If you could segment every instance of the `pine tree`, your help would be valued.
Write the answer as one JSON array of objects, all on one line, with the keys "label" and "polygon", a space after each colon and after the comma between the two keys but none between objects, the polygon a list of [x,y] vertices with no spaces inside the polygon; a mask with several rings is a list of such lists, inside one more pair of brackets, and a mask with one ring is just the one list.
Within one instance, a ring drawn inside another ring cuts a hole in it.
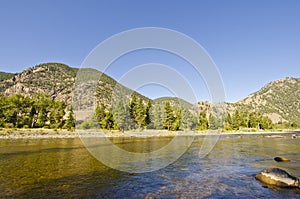
[{"label": "pine tree", "polygon": [[145,109],[141,98],[140,98],[137,103],[135,110],[135,121],[139,129],[140,129],[144,126],[146,117],[146,109]]},{"label": "pine tree", "polygon": [[112,112],[112,110],[110,110],[107,112],[102,124],[103,128],[103,129],[107,129],[111,130],[116,128],[115,121],[114,123],[114,118]]},{"label": "pine tree", "polygon": [[209,126],[208,124],[209,128],[209,129],[216,130],[223,127],[222,120],[212,114],[210,114],[209,117],[209,122],[208,120]]},{"label": "pine tree", "polygon": [[68,116],[63,127],[64,128],[68,130],[69,131],[74,130],[75,126],[75,121],[74,114],[72,108],[73,107],[71,107],[68,112]]},{"label": "pine tree", "polygon": [[181,109],[179,108],[175,111],[174,112],[173,119],[173,123],[171,129],[172,131],[176,131],[179,130],[181,123],[181,118],[182,120],[181,115]]},{"label": "pine tree", "polygon": [[55,128],[53,129],[62,128],[63,124],[63,118],[65,114],[64,107],[65,109],[65,104],[63,102],[55,101],[53,103],[52,109],[50,113],[50,128]]},{"label": "pine tree", "polygon": [[36,125],[34,126],[40,128],[44,127],[45,124],[47,120],[47,115],[45,110],[43,109],[45,108],[41,108],[39,111],[37,118]]},{"label": "pine tree", "polygon": [[131,120],[135,122],[136,114],[137,100],[134,94],[131,98],[131,99],[130,103],[129,108],[131,119]]},{"label": "pine tree", "polygon": [[273,128],[272,121],[269,117],[265,116],[262,116],[260,121],[261,129],[272,129]]},{"label": "pine tree", "polygon": [[158,105],[153,106],[153,108],[152,108],[150,113],[151,117],[151,127],[153,127],[155,129],[160,130],[164,128],[165,118],[166,120],[165,113],[166,112],[164,112],[162,107],[161,106],[157,104]]},{"label": "pine tree", "polygon": [[113,110],[113,115],[115,119],[115,123],[116,123],[119,129],[120,130],[125,131],[123,130],[128,130],[130,127],[130,116],[128,108],[125,102],[123,106],[123,104],[122,101],[118,101],[116,104],[116,105]]},{"label": "pine tree", "polygon": [[164,111],[165,109],[166,120],[165,118],[164,128],[168,130],[171,130],[174,120],[174,114],[171,106],[169,102],[166,102],[165,104]]},{"label": "pine tree", "polygon": [[207,130],[208,128],[208,122],[207,117],[205,112],[200,112],[199,117],[198,126],[198,130]]},{"label": "pine tree", "polygon": [[194,115],[194,114],[190,112],[187,108],[183,108],[182,110],[182,114],[181,127],[183,130],[191,130],[195,128],[197,124],[197,119]]},{"label": "pine tree", "polygon": [[144,126],[149,126],[147,125],[151,124],[150,111],[150,110],[152,106],[152,104],[150,100],[149,100],[146,107],[145,113],[146,117],[145,116]]},{"label": "pine tree", "polygon": [[99,104],[101,105],[97,105],[95,112],[95,116],[96,120],[100,127],[100,129],[104,129],[105,128],[104,125],[105,127],[104,122],[106,116],[105,109],[105,108],[103,104]]}]

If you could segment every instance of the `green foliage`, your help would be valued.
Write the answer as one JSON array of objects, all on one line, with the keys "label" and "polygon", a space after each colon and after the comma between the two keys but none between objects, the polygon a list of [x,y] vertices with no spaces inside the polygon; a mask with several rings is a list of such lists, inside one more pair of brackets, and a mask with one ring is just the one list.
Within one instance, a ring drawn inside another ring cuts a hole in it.
[{"label": "green foliage", "polygon": [[176,131],[179,130],[179,129],[181,125],[181,119],[182,121],[181,113],[181,109],[179,108],[175,110],[174,113],[174,119],[171,129],[172,131]]},{"label": "green foliage", "polygon": [[192,107],[193,105],[190,103],[182,99],[175,97],[160,97],[162,98],[158,98],[153,101],[154,104],[160,104],[165,105],[167,101],[168,102],[173,106],[176,107],[188,108],[188,109]]},{"label": "green foliage", "polygon": [[223,127],[222,121],[219,117],[213,116],[215,115],[211,114],[209,116],[209,123],[208,121],[209,125],[208,124],[209,128],[209,129],[216,130],[217,130]]},{"label": "green foliage", "polygon": [[130,112],[131,116],[133,119],[138,128],[141,129],[145,123],[146,115],[145,111],[146,111],[143,104],[142,99],[137,99],[134,95],[133,97],[130,104]]},{"label": "green foliage", "polygon": [[197,117],[186,108],[182,108],[181,111],[181,126],[180,128],[184,130],[192,130],[196,128],[197,126]]},{"label": "green foliage", "polygon": [[165,105],[164,110],[166,115],[165,116],[164,128],[168,130],[171,130],[174,120],[175,119],[174,116],[172,108],[170,104],[170,102],[166,102]]},{"label": "green foliage", "polygon": [[228,112],[225,120],[225,125],[224,129],[227,130],[238,130],[242,128],[262,129],[264,130],[267,129],[272,129],[273,127],[272,120],[266,116],[264,116],[259,112],[251,112],[249,113],[245,111],[241,111],[237,110],[233,113],[232,117]]},{"label": "green foliage", "polygon": [[145,114],[146,116],[144,122],[144,126],[147,126],[151,124],[150,110],[152,106],[152,104],[150,100],[149,99],[147,105],[145,109]]},{"label": "green foliage", "polygon": [[[204,130],[221,126],[221,119],[204,114],[208,111],[209,106],[204,105],[198,110],[202,111],[199,115],[192,111],[191,104],[181,99],[172,97],[167,97],[151,100],[144,96],[121,85],[112,78],[94,69],[80,69],[80,75],[76,76],[79,69],[72,68],[64,64],[56,63],[45,63],[25,70],[18,75],[0,72],[0,93],[3,95],[0,98],[0,127],[11,128],[65,128],[70,130],[74,124],[74,115],[66,108],[70,105],[71,99],[70,95],[76,77],[78,81],[77,84],[89,82],[92,78],[97,80],[95,84],[87,85],[83,86],[81,91],[85,91],[88,86],[96,86],[96,103],[100,105],[96,108],[95,117],[83,124],[88,128],[94,128],[99,126],[104,129],[115,129],[126,130],[139,128],[140,129],[146,128],[176,130],[191,130],[195,129]],[[300,128],[299,95],[300,78],[285,78],[270,83],[257,92],[253,94],[246,99],[234,104],[227,104],[231,107],[225,119],[224,129],[229,130],[237,130],[243,128],[259,129],[284,128],[294,129]],[[18,83],[23,84],[25,95],[31,97],[25,97],[21,95],[14,95],[10,97],[4,97],[4,90],[10,90],[9,96],[14,94],[13,85]],[[270,115],[271,113],[281,117],[286,122],[275,124],[265,115]],[[124,95],[127,101],[121,103],[112,101],[112,93],[116,91],[117,96]],[[83,103],[82,108],[94,106],[92,101],[88,100],[85,105],[85,101],[79,102]],[[51,94],[51,97],[44,94],[32,94],[37,91]],[[65,101],[63,102],[53,100],[58,96]],[[77,106],[81,107],[81,103]],[[76,106],[73,106],[76,111]]]},{"label": "green foliage", "polygon": [[[86,120],[82,122],[78,127],[80,129],[93,129],[97,128],[97,122],[93,120]],[[77,126],[76,127],[77,129]]]},{"label": "green foliage", "polygon": [[165,118],[165,116],[164,107],[158,105],[154,105],[151,110],[150,113],[151,122],[150,124],[150,128],[156,129],[158,130],[163,129]]},{"label": "green foliage", "polygon": [[152,106],[150,100],[145,104],[142,99],[143,98],[138,98],[134,95],[133,95],[130,102],[129,107],[129,111],[131,120],[134,122],[134,126],[135,126],[140,129],[141,129],[149,125],[150,125],[151,121],[150,116],[150,109]]},{"label": "green foliage", "polygon": [[122,130],[122,131],[126,129],[127,125],[126,126],[127,122],[126,118],[127,114],[126,113],[127,111],[126,106],[125,108],[122,102],[123,101],[118,101],[116,104],[116,105],[113,109],[113,115],[115,119],[115,121],[120,130]]},{"label": "green foliage", "polygon": [[300,121],[294,121],[290,122],[285,122],[279,123],[274,125],[274,128],[279,129],[300,129]]},{"label": "green foliage", "polygon": [[0,72],[0,82],[4,80],[12,78],[15,74],[10,73]]},{"label": "green foliage", "polygon": [[208,120],[207,117],[206,112],[200,112],[199,116],[197,129],[200,130],[207,130],[209,126]]},{"label": "green foliage", "polygon": [[103,129],[106,129],[111,130],[116,129],[116,127],[113,115],[111,110],[109,110],[106,114],[102,125]]},{"label": "green foliage", "polygon": [[74,130],[75,126],[75,121],[74,114],[72,109],[71,107],[68,111],[68,115],[64,125],[63,128],[68,130],[69,131]]},{"label": "green foliage", "polygon": [[[109,130],[120,129],[124,126],[119,127],[115,119],[115,117],[113,114],[112,109],[106,110],[103,104],[101,104],[97,106],[95,111],[95,115],[94,117],[96,121],[101,129],[107,129]],[[117,110],[116,115],[119,115],[120,113],[120,117],[123,113],[122,112],[118,113],[117,113],[118,111]],[[121,122],[121,118],[118,118],[119,120]],[[94,127],[96,127],[95,124]],[[122,111],[121,109],[120,111]]]},{"label": "green foliage", "polygon": [[248,126],[247,122],[248,118],[248,113],[246,111],[242,111],[236,110],[231,117],[229,113],[228,112],[226,119],[225,117],[225,122],[226,120],[228,126],[234,130],[237,130],[241,128],[247,128]]},{"label": "green foliage", "polygon": [[179,130],[181,123],[181,109],[179,108],[175,109],[171,106],[170,102],[166,102],[165,105],[164,109],[165,115],[164,115],[165,117],[163,126],[164,128],[165,129],[173,131]]},{"label": "green foliage", "polygon": [[[16,95],[0,97],[0,127],[9,128],[42,128],[47,127],[56,129],[58,128],[62,128],[66,122],[64,118],[66,106],[64,102],[52,100],[49,96],[45,94],[35,95],[32,97],[25,97],[19,94]],[[67,125],[74,125],[74,117],[73,119],[70,114],[67,120],[68,124]]]},{"label": "green foliage", "polygon": [[104,127],[105,119],[106,115],[105,108],[103,104],[101,104],[97,106],[95,112],[95,118],[98,123],[100,128],[103,129]]}]

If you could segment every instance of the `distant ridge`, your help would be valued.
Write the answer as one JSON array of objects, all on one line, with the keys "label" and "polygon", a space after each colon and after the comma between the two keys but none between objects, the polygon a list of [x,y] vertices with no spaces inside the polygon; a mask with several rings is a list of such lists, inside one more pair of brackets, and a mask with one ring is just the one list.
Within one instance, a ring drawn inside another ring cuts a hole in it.
[{"label": "distant ridge", "polygon": [[188,108],[190,108],[194,105],[189,102],[188,102],[185,100],[175,97],[159,97],[161,98],[154,99],[153,102],[155,104],[165,104],[166,102],[170,102],[171,105],[176,106],[182,106]]}]

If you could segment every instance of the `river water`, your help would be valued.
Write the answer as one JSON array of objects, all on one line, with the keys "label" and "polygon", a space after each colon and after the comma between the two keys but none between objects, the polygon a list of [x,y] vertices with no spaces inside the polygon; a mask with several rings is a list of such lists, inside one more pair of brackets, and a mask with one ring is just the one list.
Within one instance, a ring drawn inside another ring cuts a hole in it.
[{"label": "river water", "polygon": [[[291,133],[280,137],[267,137],[263,135],[222,135],[212,151],[205,158],[199,158],[199,150],[203,142],[203,136],[196,137],[188,150],[178,160],[166,167],[156,171],[144,173],[128,173],[112,169],[106,166],[93,157],[84,146],[79,138],[57,139],[30,139],[0,140],[0,198],[300,198],[300,189],[286,189],[267,186],[254,179],[255,174],[266,167],[278,167],[284,169],[293,175],[300,177],[300,138],[292,139]],[[157,148],[169,143],[172,138],[149,138],[145,139],[125,138],[115,138],[111,140],[126,150],[138,149],[143,153],[153,145]],[[276,156],[283,156],[289,158],[291,162],[276,162],[272,159]],[[183,142],[187,139],[182,137]]]}]

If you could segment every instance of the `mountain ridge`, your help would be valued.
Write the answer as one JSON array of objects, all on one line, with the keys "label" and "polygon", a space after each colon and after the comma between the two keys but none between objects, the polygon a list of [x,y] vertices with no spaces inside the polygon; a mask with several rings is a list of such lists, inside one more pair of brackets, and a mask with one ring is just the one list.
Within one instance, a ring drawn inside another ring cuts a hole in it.
[{"label": "mountain ridge", "polygon": [[[154,103],[162,103],[169,101],[175,104],[181,104],[188,108],[191,104],[182,99],[171,97],[160,98],[152,100],[120,84],[111,77],[95,69],[89,68],[73,68],[65,64],[59,63],[43,63],[26,69],[19,73],[14,74],[10,73],[0,72],[0,94],[5,95],[22,94],[26,96],[30,96],[36,93],[46,93],[54,99],[66,101],[70,105],[72,102],[72,92],[74,87],[74,83],[78,81],[78,71],[83,74],[82,80],[87,82],[92,75],[94,79],[101,77],[96,88],[96,94],[98,102],[104,104],[109,108],[111,107],[111,93],[115,91],[116,86],[128,95],[133,94],[145,101],[150,101]],[[288,77],[272,81],[253,93],[234,103],[227,103],[227,111],[231,113],[236,110],[257,111],[271,118],[274,123],[299,120],[300,116],[300,78]],[[201,101],[196,104],[199,111],[208,110],[210,102]],[[91,85],[86,84],[81,88],[83,93]],[[85,77],[84,71],[88,71]]]},{"label": "mountain ridge", "polygon": [[272,81],[267,84],[257,91],[234,103],[228,103],[229,107],[229,110],[236,109],[243,109],[249,111],[258,111],[266,115],[271,118],[273,122],[278,123],[278,122],[293,121],[299,120],[300,116],[300,78],[288,77]]}]

